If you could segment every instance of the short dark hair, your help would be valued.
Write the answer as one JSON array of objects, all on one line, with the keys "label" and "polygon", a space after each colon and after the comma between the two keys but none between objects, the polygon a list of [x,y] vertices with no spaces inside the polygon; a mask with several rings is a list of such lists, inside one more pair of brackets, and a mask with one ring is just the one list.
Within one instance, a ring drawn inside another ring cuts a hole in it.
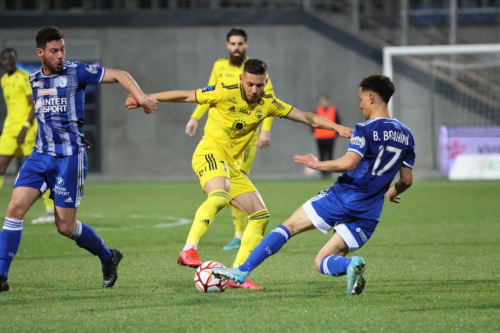
[{"label": "short dark hair", "polygon": [[244,64],[244,72],[246,72],[250,74],[259,75],[265,74],[267,71],[267,65],[264,61],[257,59],[248,59]]},{"label": "short dark hair", "polygon": [[395,86],[389,77],[381,75],[373,75],[366,77],[361,81],[360,86],[363,90],[367,90],[372,91],[378,94],[386,104],[387,104],[395,91]]},{"label": "short dark hair", "polygon": [[36,42],[37,48],[45,48],[45,47],[48,42],[55,41],[63,39],[64,36],[62,31],[55,27],[49,26],[45,26],[47,27],[43,27],[37,31],[36,36]]},{"label": "short dark hair", "polygon": [[227,34],[227,42],[229,42],[230,37],[233,36],[240,36],[244,38],[245,42],[247,42],[248,37],[245,31],[241,29],[236,28],[232,28]]},{"label": "short dark hair", "polygon": [[0,56],[0,58],[3,58],[4,54],[7,53],[13,53],[15,58],[17,59],[17,51],[16,53],[15,49],[11,48],[5,48],[5,49],[1,51]]}]

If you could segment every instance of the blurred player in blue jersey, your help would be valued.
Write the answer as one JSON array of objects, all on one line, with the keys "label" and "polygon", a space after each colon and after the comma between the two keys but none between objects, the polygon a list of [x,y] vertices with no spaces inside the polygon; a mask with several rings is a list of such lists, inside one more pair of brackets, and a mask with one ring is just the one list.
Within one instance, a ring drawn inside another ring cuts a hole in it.
[{"label": "blurred player in blue jersey", "polygon": [[37,55],[41,58],[42,67],[31,74],[30,79],[38,126],[35,148],[20,170],[14,186],[12,197],[7,209],[7,213],[0,237],[0,291],[9,291],[9,284],[7,278],[11,263],[19,248],[22,233],[24,216],[40,195],[50,188],[55,207],[55,222],[59,233],[74,240],[78,246],[99,257],[102,263],[103,287],[111,287],[116,283],[118,265],[123,256],[119,250],[109,249],[91,227],[75,219],[81,199],[87,170],[86,147],[83,134],[84,114],[84,92],[87,84],[110,83],[119,83],[136,98],[142,100],[141,105],[146,113],[154,112],[159,102],[144,95],[140,88],[127,72],[93,66],[77,62],[65,61],[65,45],[62,32],[54,27],[43,27],[36,33]]},{"label": "blurred player in blue jersey", "polygon": [[[243,283],[253,269],[263,262],[266,258],[278,252],[290,237],[315,228],[326,234],[332,227],[335,231],[332,238],[320,251],[315,260],[316,269],[323,274],[335,276],[347,275],[347,294],[361,294],[365,286],[364,272],[365,263],[362,258],[354,256],[350,258],[344,257],[349,253],[361,248],[372,235],[380,219],[385,196],[392,202],[399,203],[399,195],[411,186],[413,178],[412,169],[415,161],[414,140],[410,129],[397,120],[391,118],[387,104],[396,89],[389,78],[381,75],[373,75],[362,79],[359,90],[360,108],[367,121],[355,125],[346,156],[335,160],[320,162],[313,155],[295,156],[294,160],[316,170],[335,172],[343,172],[334,185],[327,190],[321,192],[297,209],[289,219],[272,231],[252,252],[246,262],[236,268],[221,269],[216,267],[212,271],[215,276],[228,278],[237,283]],[[400,178],[391,189],[391,182],[399,171]]]}]

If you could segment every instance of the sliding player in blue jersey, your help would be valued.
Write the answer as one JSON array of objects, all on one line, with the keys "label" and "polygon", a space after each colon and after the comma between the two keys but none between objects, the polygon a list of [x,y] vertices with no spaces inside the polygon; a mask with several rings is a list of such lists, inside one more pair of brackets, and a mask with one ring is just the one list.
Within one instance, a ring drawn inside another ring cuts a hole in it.
[{"label": "sliding player in blue jersey", "polygon": [[[355,126],[346,155],[336,160],[320,162],[310,154],[303,156],[295,156],[294,160],[316,170],[335,172],[343,172],[334,185],[327,190],[321,192],[296,210],[290,218],[271,232],[252,252],[246,262],[236,268],[214,268],[212,271],[215,276],[228,278],[239,284],[244,282],[252,270],[260,264],[268,257],[279,251],[289,238],[305,231],[316,229],[326,233],[333,228],[335,232],[332,238],[320,251],[315,260],[315,266],[320,273],[335,276],[347,275],[347,294],[361,294],[365,286],[364,272],[366,263],[359,257],[346,258],[346,255],[362,247],[372,235],[380,219],[385,196],[392,202],[399,203],[399,195],[411,186],[413,178],[412,169],[415,161],[414,142],[413,136],[409,128],[390,116],[387,104],[396,89],[389,78],[381,75],[373,75],[362,79],[359,90],[360,108],[367,121]],[[399,171],[400,178],[391,189],[391,182]]]},{"label": "sliding player in blue jersey", "polygon": [[108,248],[103,241],[90,226],[76,220],[77,209],[83,194],[83,186],[87,171],[87,158],[83,132],[84,116],[84,92],[87,84],[110,83],[119,83],[136,98],[141,100],[141,105],[146,113],[154,112],[159,102],[144,95],[144,94],[131,76],[126,72],[89,65],[78,62],[65,61],[65,45],[62,32],[54,27],[43,27],[36,33],[37,55],[41,58],[42,67],[30,74],[30,80],[38,125],[35,148],[20,170],[14,186],[12,197],[7,209],[7,213],[0,237],[0,291],[9,291],[8,274],[11,263],[19,248],[22,233],[24,216],[40,195],[50,188],[55,207],[55,222],[59,233],[74,240],[78,246],[99,257],[102,265],[103,279],[103,287],[112,287],[118,278],[117,269],[118,265],[123,256],[119,250]]}]

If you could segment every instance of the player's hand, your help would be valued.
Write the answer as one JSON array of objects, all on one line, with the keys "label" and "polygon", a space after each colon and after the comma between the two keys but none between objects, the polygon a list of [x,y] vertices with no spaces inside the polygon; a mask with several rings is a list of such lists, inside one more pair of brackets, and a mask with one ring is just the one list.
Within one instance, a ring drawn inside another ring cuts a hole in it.
[{"label": "player's hand", "polygon": [[141,106],[140,104],[135,97],[131,94],[129,94],[125,102],[125,107],[128,109],[133,109],[138,108]]},{"label": "player's hand", "polygon": [[308,155],[299,156],[301,155],[295,155],[294,157],[294,161],[298,163],[301,163],[312,169],[317,169],[318,158],[311,154],[306,154]]},{"label": "player's hand", "polygon": [[153,98],[146,96],[146,98],[140,103],[143,109],[144,113],[148,114],[153,113],[154,113],[157,108],[159,101]]},{"label": "player's hand", "polygon": [[22,128],[18,135],[16,140],[18,145],[20,145],[24,143],[27,131],[27,129],[26,127],[22,127]]},{"label": "player's hand", "polygon": [[186,126],[186,134],[191,137],[193,137],[195,136],[198,125],[198,119],[191,117]]},{"label": "player's hand", "polygon": [[83,140],[87,149],[88,149],[92,148],[92,144],[88,141],[85,139]]},{"label": "player's hand", "polygon": [[400,198],[401,197],[397,196],[397,193],[394,187],[392,187],[386,192],[385,197],[392,202],[399,204],[400,202]]},{"label": "player's hand", "polygon": [[258,144],[262,150],[265,146],[266,147],[270,146],[270,143],[271,133],[268,131],[261,130],[259,137],[259,142]]},{"label": "player's hand", "polygon": [[337,131],[339,134],[341,136],[345,138],[350,138],[353,131],[351,128],[346,127],[339,125],[339,129],[338,127]]}]

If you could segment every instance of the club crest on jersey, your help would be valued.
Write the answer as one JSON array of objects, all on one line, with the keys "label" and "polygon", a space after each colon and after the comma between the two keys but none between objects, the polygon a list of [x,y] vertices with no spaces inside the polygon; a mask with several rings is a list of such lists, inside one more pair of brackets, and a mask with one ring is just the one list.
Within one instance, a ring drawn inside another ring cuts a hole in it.
[{"label": "club crest on jersey", "polygon": [[366,138],[357,136],[358,137],[355,137],[351,138],[350,143],[353,145],[361,146],[359,147],[362,148],[365,146],[365,139]]},{"label": "club crest on jersey", "polygon": [[97,74],[98,72],[97,67],[93,65],[89,65],[85,68],[89,73],[93,74]]},{"label": "club crest on jersey", "polygon": [[264,100],[261,99],[259,102],[259,105],[262,105],[260,106],[264,105],[265,101],[264,103]]},{"label": "club crest on jersey", "polygon": [[256,109],[255,117],[258,119],[261,119],[263,115],[263,113],[261,109]]},{"label": "club crest on jersey", "polygon": [[61,88],[65,88],[67,85],[67,76],[61,76],[59,77],[58,78],[58,86]]},{"label": "club crest on jersey", "polygon": [[240,119],[238,119],[234,121],[233,125],[233,129],[240,131],[244,129],[246,124],[245,125],[245,121]]},{"label": "club crest on jersey", "polygon": [[205,87],[202,89],[202,93],[203,93],[215,90],[216,86],[217,85],[213,85]]},{"label": "club crest on jersey", "polygon": [[64,181],[62,177],[58,177],[56,180],[56,182],[58,186],[62,186],[64,185]]}]

